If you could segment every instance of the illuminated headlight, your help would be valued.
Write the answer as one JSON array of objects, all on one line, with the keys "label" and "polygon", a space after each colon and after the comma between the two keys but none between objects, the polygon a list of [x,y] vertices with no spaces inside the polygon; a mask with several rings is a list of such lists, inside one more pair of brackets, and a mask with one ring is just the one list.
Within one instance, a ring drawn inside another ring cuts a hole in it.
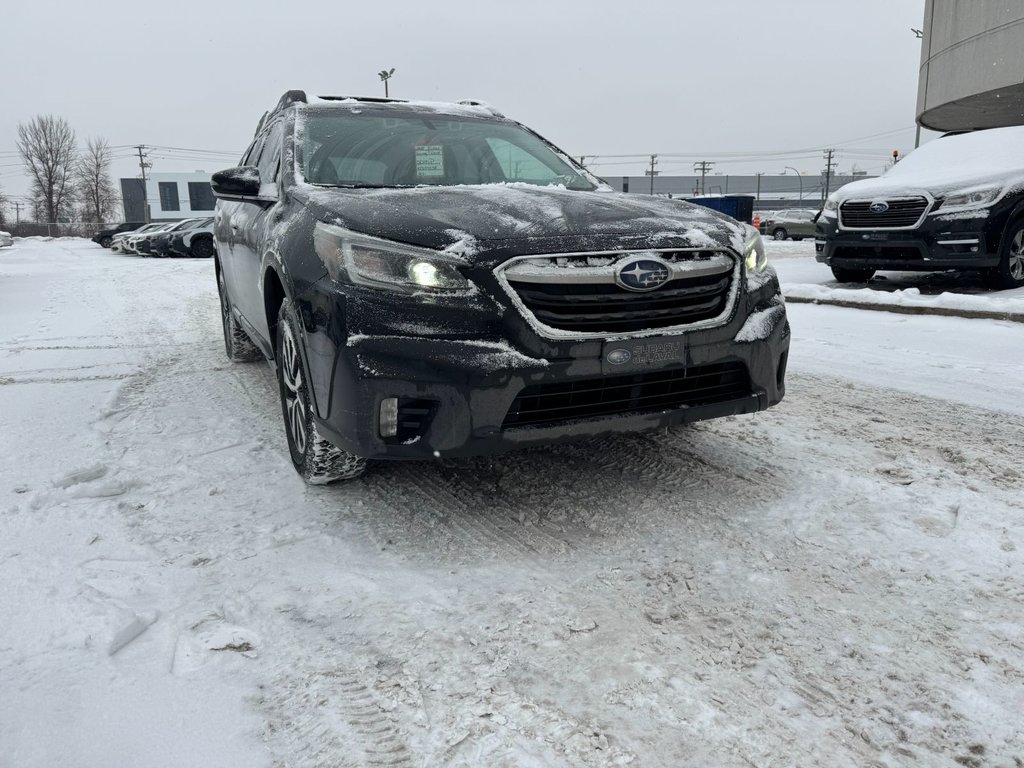
[{"label": "illuminated headlight", "polygon": [[989,205],[999,197],[1002,191],[1000,186],[959,191],[945,197],[941,206],[943,212],[953,208],[971,208]]},{"label": "illuminated headlight", "polygon": [[760,235],[755,233],[748,240],[745,247],[745,263],[747,274],[762,272],[768,264],[764,243]]},{"label": "illuminated headlight", "polygon": [[469,294],[475,291],[474,287],[457,269],[458,260],[435,251],[363,235],[321,222],[316,224],[314,231],[314,249],[333,279],[404,293],[431,292],[442,294]]},{"label": "illuminated headlight", "polygon": [[425,261],[420,261],[411,264],[409,267],[409,276],[416,285],[427,287],[435,288],[440,286],[440,279],[437,267],[433,263]]}]

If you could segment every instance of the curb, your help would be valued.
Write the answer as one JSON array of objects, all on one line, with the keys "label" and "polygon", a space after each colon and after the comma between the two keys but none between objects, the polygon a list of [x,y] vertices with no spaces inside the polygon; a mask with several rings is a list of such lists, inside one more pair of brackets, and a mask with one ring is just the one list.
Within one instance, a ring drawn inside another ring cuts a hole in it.
[{"label": "curb", "polygon": [[1008,312],[995,312],[938,307],[920,306],[891,305],[859,302],[850,300],[794,297],[784,295],[785,301],[789,303],[811,304],[847,308],[888,312],[900,314],[919,315],[931,315],[963,318],[968,319],[992,319],[1020,323],[1024,323],[1024,313]]}]

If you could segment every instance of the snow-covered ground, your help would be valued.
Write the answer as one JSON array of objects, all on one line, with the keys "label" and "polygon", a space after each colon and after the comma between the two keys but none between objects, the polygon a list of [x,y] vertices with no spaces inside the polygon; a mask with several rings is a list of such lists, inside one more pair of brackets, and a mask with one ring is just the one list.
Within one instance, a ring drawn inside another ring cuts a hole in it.
[{"label": "snow-covered ground", "polygon": [[787,400],[773,411],[656,434],[620,436],[478,460],[377,465],[360,481],[323,488],[306,488],[288,465],[273,376],[267,365],[230,365],[223,354],[211,262],[119,257],[83,240],[25,241],[0,252],[0,692],[0,766],[523,766],[1013,766],[1024,762],[1024,396],[1024,324],[790,305],[794,336]]},{"label": "snow-covered ground", "polygon": [[766,242],[768,256],[779,272],[787,299],[854,304],[870,307],[892,307],[955,314],[1005,316],[1020,321],[1024,316],[1024,288],[994,292],[987,287],[978,271],[897,272],[878,272],[866,286],[836,283],[828,267],[815,261],[813,240]]}]

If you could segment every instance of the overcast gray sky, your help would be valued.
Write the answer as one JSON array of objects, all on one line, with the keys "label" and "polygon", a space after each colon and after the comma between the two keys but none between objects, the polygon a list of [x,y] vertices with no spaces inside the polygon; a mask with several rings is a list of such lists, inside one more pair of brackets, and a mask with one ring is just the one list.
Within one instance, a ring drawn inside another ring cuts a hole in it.
[{"label": "overcast gray sky", "polygon": [[[878,172],[891,148],[912,149],[920,44],[910,29],[922,25],[924,0],[708,0],[622,0],[618,1],[532,0],[499,3],[482,0],[380,0],[376,2],[171,1],[167,2],[12,0],[4,7],[0,69],[0,188],[10,196],[28,190],[15,153],[16,125],[44,112],[67,118],[83,145],[87,137],[103,136],[113,145],[145,144],[231,153],[221,156],[152,151],[153,171],[219,170],[245,148],[260,116],[286,90],[299,87],[311,93],[383,95],[378,71],[395,66],[391,96],[434,100],[483,99],[530,126],[572,154],[600,155],[591,167],[604,177],[643,173],[644,161],[606,157],[634,153],[687,153],[718,161],[715,172],[781,172],[785,164],[813,174],[823,167],[817,147],[838,146],[841,172],[853,165]],[[693,158],[661,158],[661,173],[689,174]],[[115,177],[136,175],[139,168],[119,149]],[[800,158],[770,153],[806,149]]]}]

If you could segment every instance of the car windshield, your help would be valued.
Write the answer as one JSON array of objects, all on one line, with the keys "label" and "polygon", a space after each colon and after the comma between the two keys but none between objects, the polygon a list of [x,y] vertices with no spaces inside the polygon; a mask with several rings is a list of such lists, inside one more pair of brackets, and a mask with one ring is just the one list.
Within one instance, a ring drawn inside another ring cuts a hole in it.
[{"label": "car windshield", "polygon": [[594,184],[544,141],[514,123],[443,114],[406,112],[399,116],[368,111],[360,113],[307,113],[301,129],[301,168],[306,181],[319,185],[353,187],[392,187],[469,185],[516,182],[542,186],[561,185],[573,190],[594,190]]}]

